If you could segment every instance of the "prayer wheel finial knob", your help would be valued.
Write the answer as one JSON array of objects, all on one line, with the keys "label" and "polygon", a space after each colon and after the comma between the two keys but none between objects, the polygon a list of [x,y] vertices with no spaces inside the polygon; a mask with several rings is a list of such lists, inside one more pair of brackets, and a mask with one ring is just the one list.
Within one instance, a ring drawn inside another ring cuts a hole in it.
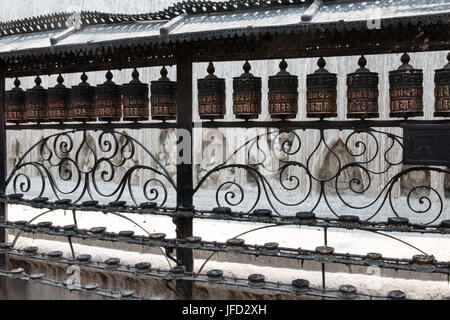
[{"label": "prayer wheel finial knob", "polygon": [[215,72],[215,68],[212,62],[209,62],[209,64],[207,70],[207,71],[210,76],[214,74]]},{"label": "prayer wheel finial knob", "polygon": [[251,69],[251,65],[249,63],[247,59],[244,65],[243,64],[243,69],[245,73],[249,73]]},{"label": "prayer wheel finial knob", "polygon": [[163,66],[160,72],[160,73],[162,77],[163,78],[167,78],[168,72],[165,66]]},{"label": "prayer wheel finial knob", "polygon": [[410,60],[410,56],[406,53],[405,53],[401,56],[401,60],[402,64],[398,69],[399,70],[406,70],[415,69],[409,64]]},{"label": "prayer wheel finial knob", "polygon": [[36,86],[40,86],[42,82],[41,78],[38,76],[37,76],[35,80],[35,82]]},{"label": "prayer wheel finial knob", "polygon": [[135,67],[132,73],[132,77],[134,80],[138,80],[140,74],[139,73],[137,69]]},{"label": "prayer wheel finial knob", "polygon": [[406,53],[404,53],[401,58],[401,62],[404,64],[409,64],[410,60],[410,56]]},{"label": "prayer wheel finial knob", "polygon": [[356,72],[361,73],[366,72],[370,72],[370,70],[366,68],[367,62],[366,58],[362,55],[361,56],[358,61],[358,64],[360,68],[357,70],[356,71]]},{"label": "prayer wheel finial knob", "polygon": [[362,68],[365,68],[367,64],[367,62],[366,58],[362,55],[359,59],[358,61],[358,65]]},{"label": "prayer wheel finial knob", "polygon": [[284,72],[287,70],[288,65],[286,61],[285,60],[284,58],[280,63],[279,66],[280,70]]},{"label": "prayer wheel finial knob", "polygon": [[317,66],[321,69],[325,68],[326,64],[326,62],[324,58],[322,57],[320,57],[317,63]]},{"label": "prayer wheel finial knob", "polygon": [[84,84],[88,79],[88,77],[85,72],[83,72],[80,78]]},{"label": "prayer wheel finial knob", "polygon": [[60,85],[62,85],[64,83],[64,79],[60,73],[57,79],[57,83]]},{"label": "prayer wheel finial knob", "polygon": [[113,75],[110,70],[106,73],[106,78],[109,82],[110,81],[113,79]]}]

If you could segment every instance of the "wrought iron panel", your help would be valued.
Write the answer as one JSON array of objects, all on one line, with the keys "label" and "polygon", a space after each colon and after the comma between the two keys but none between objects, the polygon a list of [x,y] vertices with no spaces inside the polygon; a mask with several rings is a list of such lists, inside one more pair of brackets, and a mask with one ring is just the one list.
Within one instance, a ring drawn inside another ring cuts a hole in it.
[{"label": "wrought iron panel", "polygon": [[[72,204],[90,202],[95,204],[113,200],[119,207],[120,202],[125,197],[135,205],[139,205],[139,199],[144,202],[153,202],[157,205],[164,206],[168,198],[169,190],[176,190],[176,185],[172,177],[154,154],[138,141],[125,133],[112,130],[99,132],[82,130],[74,131],[61,132],[47,137],[33,145],[18,161],[6,181],[9,187],[16,193],[24,193],[24,197],[42,199],[46,202],[45,198],[54,200],[69,199]],[[148,178],[138,187],[133,186],[132,180],[138,175],[142,176],[143,172],[152,172],[152,177]],[[145,154],[146,158],[145,164],[136,164],[133,159],[137,152]],[[112,183],[117,175],[120,183]],[[32,172],[24,169],[35,168]]]},{"label": "wrought iron panel", "polygon": [[[431,174],[450,174],[449,170],[431,166],[403,167],[403,137],[385,129],[358,129],[342,130],[343,140],[334,138],[337,133],[332,128],[301,131],[287,129],[271,130],[246,141],[243,145],[228,156],[225,162],[205,171],[194,190],[197,197],[209,180],[213,181],[221,174],[226,179],[215,187],[215,200],[217,207],[230,207],[233,211],[247,213],[256,218],[260,209],[268,209],[268,216],[281,216],[298,212],[314,212],[316,217],[325,218],[336,217],[343,221],[350,216],[362,221],[379,221],[388,217],[400,217],[416,223],[428,225],[439,221],[449,213],[443,213],[445,208],[445,199],[440,191],[436,189],[430,181]],[[279,140],[279,165],[275,167],[266,166],[272,151],[264,147],[264,142],[270,135],[272,143]],[[304,145],[317,133],[319,137],[312,152],[306,151]],[[235,178],[239,171],[244,172],[248,177],[247,182],[239,182]],[[238,163],[237,153],[246,153],[249,163]],[[405,194],[398,194],[400,185],[409,184]],[[416,175],[423,176],[427,179],[416,179]],[[369,192],[376,195],[367,196]],[[375,164],[381,159],[380,165]]]},{"label": "wrought iron panel", "polygon": [[406,125],[404,128],[404,136],[405,140],[404,147],[404,164],[415,165],[425,165],[450,166],[450,126],[446,125],[422,125]]}]

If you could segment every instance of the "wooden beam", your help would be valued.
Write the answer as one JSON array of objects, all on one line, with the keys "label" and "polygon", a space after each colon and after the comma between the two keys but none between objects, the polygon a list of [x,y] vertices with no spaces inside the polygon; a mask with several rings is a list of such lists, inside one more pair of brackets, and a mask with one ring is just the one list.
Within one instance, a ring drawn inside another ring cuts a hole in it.
[{"label": "wooden beam", "polygon": [[380,54],[448,50],[450,43],[448,36],[448,24],[420,25],[413,25],[386,26],[379,29],[367,29],[343,31],[304,32],[284,34],[276,34],[254,35],[220,39],[195,41],[189,44],[183,43],[159,45],[150,45],[140,44],[119,49],[103,50],[96,50],[80,47],[80,53],[33,55],[28,57],[10,58],[6,59],[6,77],[15,77],[96,71],[177,64],[176,54],[184,47],[192,46],[192,62],[259,60],[290,58],[302,58]]},{"label": "wooden beam", "polygon": [[[5,114],[6,105],[5,96],[5,81],[4,66],[0,63],[0,193],[6,193],[6,186],[7,164],[7,147],[6,130],[5,121],[6,123]],[[7,204],[0,202],[0,219],[5,220],[7,219]],[[4,228],[0,228],[0,243],[4,243],[7,242],[7,230]],[[6,268],[6,256],[0,254],[0,268]]]},{"label": "wooden beam", "polygon": [[[192,120],[192,89],[193,91],[192,82],[193,68],[191,47],[187,46],[178,52],[177,57],[177,136],[178,140],[177,153],[181,158],[177,164],[177,207],[179,211],[192,207],[193,203],[193,172],[192,168],[193,156],[192,150],[193,146],[192,139],[192,133],[193,129]],[[189,216],[189,212],[182,212],[188,216],[180,216],[175,218],[177,238],[183,239],[193,235],[193,218]],[[180,265],[184,266],[187,271],[193,272],[193,253],[192,249],[177,249],[177,259]],[[177,293],[178,299],[187,300],[192,299],[192,291],[193,287],[192,282],[179,280],[177,283]]]}]

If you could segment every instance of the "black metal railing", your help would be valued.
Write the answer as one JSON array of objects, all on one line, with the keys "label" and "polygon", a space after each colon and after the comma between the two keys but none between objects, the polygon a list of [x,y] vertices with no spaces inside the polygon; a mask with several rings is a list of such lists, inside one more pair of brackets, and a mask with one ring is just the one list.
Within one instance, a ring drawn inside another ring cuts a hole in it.
[{"label": "black metal railing", "polygon": [[[412,186],[407,194],[397,198],[393,194],[401,179],[413,172],[450,174],[445,168],[428,166],[403,167],[403,137],[398,132],[404,124],[412,121],[336,121],[243,123],[243,127],[251,128],[256,125],[267,129],[265,133],[256,135],[228,155],[225,160],[204,173],[193,190],[192,197],[205,191],[204,184],[216,173],[227,170],[227,178],[212,189],[215,196],[208,209],[169,206],[168,198],[177,194],[176,180],[165,166],[145,145],[126,133],[115,130],[128,124],[80,125],[73,125],[72,130],[49,135],[36,143],[17,161],[6,180],[10,193],[0,195],[0,201],[13,205],[24,205],[49,210],[37,216],[58,210],[82,211],[97,211],[123,217],[124,213],[203,219],[256,223],[261,226],[254,230],[283,226],[318,227],[324,230],[326,252],[319,248],[312,250],[280,247],[275,242],[263,245],[228,242],[204,241],[200,238],[167,239],[162,234],[135,235],[131,232],[110,233],[104,228],[80,229],[76,226],[57,227],[49,223],[34,224],[30,221],[0,221],[0,227],[16,231],[16,236],[25,233],[67,238],[72,248],[73,259],[60,259],[59,263],[68,264],[77,262],[71,239],[108,241],[161,248],[166,258],[178,262],[171,254],[174,249],[193,250],[210,254],[200,271],[214,254],[223,253],[290,259],[322,265],[322,288],[299,289],[293,284],[272,283],[264,280],[262,285],[253,283],[248,279],[220,277],[219,282],[202,273],[171,270],[149,270],[146,275],[167,281],[178,280],[254,288],[329,299],[351,298],[366,299],[391,299],[395,294],[375,296],[344,288],[336,290],[327,289],[325,283],[326,265],[332,264],[359,267],[375,265],[379,268],[449,276],[450,266],[447,261],[436,261],[434,256],[388,233],[399,232],[446,235],[450,233],[450,224],[447,218],[445,197],[429,183]],[[408,259],[388,258],[370,253],[366,255],[334,253],[334,249],[327,246],[327,230],[332,228],[358,230],[379,234],[412,247],[420,254]],[[79,287],[80,292],[121,299],[145,299],[138,296],[100,289],[98,285],[90,284],[87,288]],[[276,168],[268,168],[265,164],[270,154],[260,144],[269,137],[280,140]],[[43,283],[63,288],[65,284],[11,270],[2,270],[1,276]],[[2,244],[2,253],[14,256],[49,261],[49,257],[38,253],[31,255],[13,249],[14,245]],[[333,158],[334,167],[327,162],[328,176],[317,171],[318,153]],[[367,195],[375,177],[384,176],[386,182],[373,197]],[[58,124],[27,125],[9,126],[9,130],[41,128],[63,129]],[[237,126],[237,123],[203,122],[203,128],[222,128]],[[342,144],[338,153],[328,141],[338,130]],[[171,124],[138,123],[135,128],[171,128]],[[251,184],[234,181],[237,170],[244,170]],[[150,177],[142,176],[137,185],[132,183],[133,175],[141,170],[153,173]],[[90,262],[81,267],[91,267],[108,271],[112,269],[104,263]],[[137,274],[134,267],[119,265],[114,270]],[[146,158],[145,165],[131,161],[138,152]],[[246,153],[247,163],[238,163],[236,155]],[[364,205],[351,203],[352,196],[366,201]],[[296,195],[294,202],[285,199],[290,192]],[[400,208],[395,207],[397,201],[405,201]],[[270,180],[266,175],[267,171],[272,175]],[[344,183],[346,192],[341,192]]]}]

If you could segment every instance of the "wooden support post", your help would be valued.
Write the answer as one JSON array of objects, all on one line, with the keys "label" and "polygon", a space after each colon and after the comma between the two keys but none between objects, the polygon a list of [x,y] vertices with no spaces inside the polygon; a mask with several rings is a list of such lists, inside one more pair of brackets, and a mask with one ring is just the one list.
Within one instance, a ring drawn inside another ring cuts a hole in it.
[{"label": "wooden support post", "polygon": [[[177,206],[181,215],[178,216],[174,219],[177,227],[177,238],[185,238],[193,235],[193,221],[192,216],[189,216],[189,209],[193,204],[193,177],[192,164],[193,160],[192,147],[192,69],[192,54],[190,46],[188,46],[178,52],[177,59],[177,136],[178,142],[177,152],[178,156],[177,171]],[[177,259],[180,265],[186,266],[186,271],[193,271],[193,253],[192,249],[177,249]],[[183,300],[192,299],[192,282],[179,280],[177,283],[177,298]],[[182,211],[187,209],[184,213]]]},{"label": "wooden support post", "polygon": [[[5,84],[4,67],[0,61],[0,193],[6,193],[6,181],[5,183],[7,172],[6,136],[5,121],[6,123],[5,110],[6,106],[5,99]],[[7,219],[7,205],[3,203],[0,203],[0,219]],[[7,242],[6,229],[0,227],[0,242]]]}]

